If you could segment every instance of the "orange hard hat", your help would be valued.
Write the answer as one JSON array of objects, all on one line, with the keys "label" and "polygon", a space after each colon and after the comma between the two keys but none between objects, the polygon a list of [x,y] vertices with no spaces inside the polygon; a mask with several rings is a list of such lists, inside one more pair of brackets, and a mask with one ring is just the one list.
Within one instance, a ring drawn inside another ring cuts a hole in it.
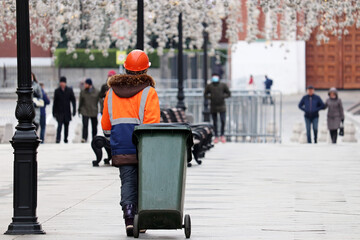
[{"label": "orange hard hat", "polygon": [[147,55],[144,51],[140,50],[132,50],[128,55],[124,63],[124,68],[131,71],[142,71],[150,67],[151,64]]}]

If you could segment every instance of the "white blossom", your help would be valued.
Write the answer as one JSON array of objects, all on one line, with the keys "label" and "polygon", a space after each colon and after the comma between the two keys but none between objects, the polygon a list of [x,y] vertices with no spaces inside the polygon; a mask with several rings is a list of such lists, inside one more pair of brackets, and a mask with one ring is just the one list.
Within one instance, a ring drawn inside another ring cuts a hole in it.
[{"label": "white blossom", "polygon": [[[331,35],[341,37],[349,33],[348,28],[352,26],[360,27],[360,1],[354,0],[246,0],[246,6],[242,6],[240,0],[144,0],[145,37],[145,51],[150,52],[155,51],[149,42],[155,37],[158,46],[157,51],[159,55],[163,54],[163,49],[167,47],[174,48],[178,41],[178,16],[182,12],[183,26],[184,47],[191,49],[202,49],[204,39],[203,34],[205,29],[209,35],[210,51],[217,48],[218,43],[222,36],[223,27],[226,26],[225,35],[231,45],[238,41],[240,32],[245,31],[246,41],[252,42],[259,38],[270,40],[276,39],[289,40],[308,40],[314,29],[318,29],[316,37],[319,44],[328,42]],[[61,34],[66,32],[67,46],[67,54],[73,53],[78,45],[83,42],[87,43],[86,49],[97,49],[101,50],[104,56],[108,55],[107,49],[114,43],[117,48],[125,49],[134,48],[136,43],[137,0],[30,0],[30,29],[33,42],[45,49],[49,49],[54,52],[59,43],[64,40]],[[14,39],[16,32],[16,0],[5,0],[0,3],[0,42],[10,39]],[[265,16],[264,28],[259,29],[259,22],[261,11]],[[241,11],[243,7],[247,7],[247,13],[244,17]]]}]

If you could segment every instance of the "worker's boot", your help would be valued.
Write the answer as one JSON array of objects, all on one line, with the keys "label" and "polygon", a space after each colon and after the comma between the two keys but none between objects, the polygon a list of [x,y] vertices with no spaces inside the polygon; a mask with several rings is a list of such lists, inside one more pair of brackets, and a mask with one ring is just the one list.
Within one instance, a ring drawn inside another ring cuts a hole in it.
[{"label": "worker's boot", "polygon": [[123,217],[125,221],[126,230],[127,236],[133,236],[134,219],[136,212],[136,206],[133,204],[128,204],[130,205],[125,205],[123,208]]}]

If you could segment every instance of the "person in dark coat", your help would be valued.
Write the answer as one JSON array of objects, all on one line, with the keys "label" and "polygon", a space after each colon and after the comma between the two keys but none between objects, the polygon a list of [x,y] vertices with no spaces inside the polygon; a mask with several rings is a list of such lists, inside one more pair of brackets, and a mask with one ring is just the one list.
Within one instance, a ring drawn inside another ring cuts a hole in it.
[{"label": "person in dark coat", "polygon": [[317,143],[318,124],[319,118],[319,111],[323,109],[324,109],[325,106],[322,100],[319,96],[315,94],[315,90],[313,86],[309,86],[307,89],[308,94],[303,97],[299,103],[298,106],[305,114],[304,114],[306,126],[307,138],[308,143],[311,143],[311,123],[313,127],[314,137],[314,143]]},{"label": "person in dark coat", "polygon": [[270,104],[273,104],[273,100],[271,96],[271,88],[273,84],[273,80],[267,77],[269,76],[265,75],[265,80],[264,82],[266,95],[268,95],[268,97],[264,98],[264,103],[266,103],[268,98],[269,100],[270,98]]},{"label": "person in dark coat", "polygon": [[100,108],[100,112],[102,115],[103,109],[103,105],[104,99],[109,88],[107,83],[109,78],[115,75],[116,75],[116,71],[114,70],[110,70],[108,73],[106,81],[101,87],[99,95]]},{"label": "person in dark coat", "polygon": [[[37,131],[40,125],[40,109],[43,105],[44,104],[42,99],[43,99],[41,88],[36,77],[34,73],[31,73],[32,84],[33,92],[33,98],[34,103],[35,113],[35,117],[33,121],[33,123],[35,126],[35,131]],[[40,99],[41,101],[40,103],[39,101]],[[38,100],[36,101],[34,101],[34,100]]]},{"label": "person in dark coat", "polygon": [[220,59],[217,59],[212,69],[212,73],[218,75],[221,80],[222,78],[222,77],[224,73],[223,66],[222,67]]},{"label": "person in dark coat", "polygon": [[89,77],[85,82],[84,86],[85,88],[80,92],[79,105],[79,112],[82,116],[83,129],[82,130],[82,138],[81,142],[83,143],[87,142],[88,134],[88,125],[89,119],[91,120],[92,130],[92,137],[94,138],[97,134],[97,127],[98,123],[97,116],[99,112],[98,106],[99,100],[99,91],[94,87],[93,86],[92,81]]},{"label": "person in dark coat", "polygon": [[62,125],[64,125],[64,142],[68,144],[68,130],[69,124],[71,120],[71,111],[70,102],[73,107],[73,117],[76,113],[76,100],[72,88],[66,87],[66,78],[61,76],[60,81],[60,86],[56,89],[54,94],[53,113],[54,118],[57,120],[58,124],[56,139],[56,143],[60,143],[61,135]]},{"label": "person in dark coat", "polygon": [[44,106],[40,108],[40,138],[42,141],[43,144],[44,142],[45,133],[46,125],[46,105],[49,105],[50,103],[50,101],[44,89],[44,84],[42,83],[40,83],[44,104]]},{"label": "person in dark coat", "polygon": [[338,94],[337,89],[333,87],[332,89],[331,87],[328,94],[329,96],[325,103],[325,108],[328,108],[327,119],[327,124],[330,134],[332,142],[332,143],[336,144],[337,140],[338,130],[340,128],[341,122],[343,125],[344,119],[344,112],[342,102],[340,98],[338,98]]},{"label": "person in dark coat", "polygon": [[228,87],[225,83],[220,82],[220,78],[217,74],[213,74],[212,77],[212,83],[207,85],[205,89],[204,96],[205,98],[210,99],[211,102],[210,107],[210,111],[212,115],[214,127],[215,136],[214,143],[218,143],[219,139],[218,137],[217,122],[217,117],[219,113],[220,115],[221,127],[221,135],[220,139],[224,144],[226,141],[224,135],[226,116],[226,110],[225,99],[230,97],[231,95],[230,91]]}]

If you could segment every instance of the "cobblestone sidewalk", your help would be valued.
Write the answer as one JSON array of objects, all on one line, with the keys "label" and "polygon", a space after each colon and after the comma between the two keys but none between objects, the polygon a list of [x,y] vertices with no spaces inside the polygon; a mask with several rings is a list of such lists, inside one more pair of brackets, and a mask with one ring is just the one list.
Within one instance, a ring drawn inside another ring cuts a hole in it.
[{"label": "cobblestone sidewalk", "polygon": [[[322,239],[345,240],[359,239],[360,233],[360,187],[360,149],[358,144],[319,145],[277,144],[240,144],[231,143],[218,145],[208,153],[201,166],[195,165],[188,170],[185,212],[192,217],[192,239],[250,239],[277,240]],[[57,145],[53,144],[40,145],[38,150],[39,174],[38,205],[38,218],[47,234],[40,236],[14,236],[0,235],[0,239],[35,240],[49,239],[54,240],[113,240],[126,239],[119,204],[119,189],[120,185],[117,168],[102,166],[94,169],[90,164],[94,156],[88,144]],[[12,216],[12,149],[10,145],[0,145],[1,162],[0,167],[0,230],[5,233]],[[184,232],[180,231],[150,231],[140,237],[146,239],[185,239]]]}]

